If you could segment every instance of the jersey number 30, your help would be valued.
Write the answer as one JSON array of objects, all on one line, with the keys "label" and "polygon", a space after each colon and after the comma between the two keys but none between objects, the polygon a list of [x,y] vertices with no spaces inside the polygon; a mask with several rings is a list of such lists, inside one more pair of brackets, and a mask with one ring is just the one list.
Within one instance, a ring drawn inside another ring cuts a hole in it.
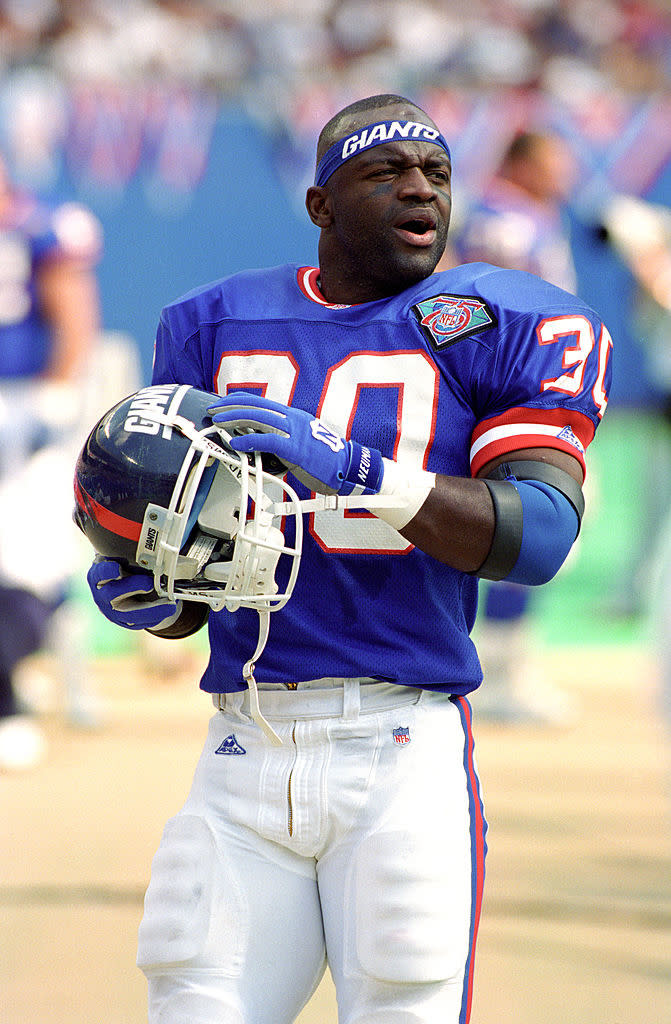
[{"label": "jersey number 30", "polygon": [[[437,366],[422,349],[391,352],[364,351],[351,353],[327,371],[317,411],[319,416],[344,436],[349,437],[362,392],[370,388],[385,388],[396,397],[396,430],[392,456],[398,461],[424,467],[435,431],[440,376]],[[223,394],[235,389],[254,390],[277,402],[291,404],[298,377],[299,367],[291,352],[249,350],[226,352],[222,358],[216,383],[218,393]],[[312,514],[310,529],[316,541],[324,550],[334,552],[370,552],[401,554],[413,548],[397,531],[370,514],[341,511]],[[564,344],[562,363],[564,374],[541,381],[541,391],[553,390],[574,396],[582,392],[587,360],[596,344],[593,326],[583,315],[569,315],[544,319],[535,332],[540,346]],[[604,326],[599,339],[597,375],[591,392],[599,417],[603,415],[607,402],[604,383],[612,341]]]},{"label": "jersey number 30", "polygon": [[[318,415],[344,436],[349,436],[362,390],[370,388],[383,388],[396,395],[396,433],[392,457],[398,461],[424,466],[433,436],[438,401],[439,371],[426,353],[419,349],[386,353],[368,351],[352,353],[328,370],[319,403]],[[394,529],[373,515],[351,511],[313,512],[309,528],[318,544],[326,551],[335,552],[403,554],[413,547]],[[290,352],[249,351],[228,353],[223,356],[217,379],[217,391],[223,394],[234,389],[255,389],[274,401],[291,404],[298,375],[298,366]]]}]

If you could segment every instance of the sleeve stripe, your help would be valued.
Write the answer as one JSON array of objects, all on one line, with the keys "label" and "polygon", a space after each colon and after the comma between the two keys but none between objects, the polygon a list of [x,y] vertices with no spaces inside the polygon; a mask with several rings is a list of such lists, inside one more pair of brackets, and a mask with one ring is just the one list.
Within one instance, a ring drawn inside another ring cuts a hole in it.
[{"label": "sleeve stripe", "polygon": [[540,410],[518,409],[508,411],[501,416],[480,423],[473,432],[472,444],[470,453],[471,473],[475,476],[486,463],[492,459],[521,448],[540,447],[554,448],[565,451],[577,459],[585,472],[584,451],[591,441],[594,433],[594,425],[588,417],[573,411],[558,409],[544,411]]},{"label": "sleeve stripe", "polygon": [[471,475],[476,476],[484,465],[493,459],[519,449],[540,448],[552,448],[566,452],[576,458],[582,468],[584,477],[586,470],[584,456],[576,447],[567,442],[561,442],[557,440],[556,436],[549,439],[547,435],[543,436],[520,433],[508,437],[483,449],[471,462]]},{"label": "sleeve stripe", "polygon": [[520,436],[557,437],[557,430],[555,426],[533,423],[506,425],[492,428],[484,433],[472,446],[470,456],[472,462],[481,450],[487,446],[495,443],[501,439]]}]

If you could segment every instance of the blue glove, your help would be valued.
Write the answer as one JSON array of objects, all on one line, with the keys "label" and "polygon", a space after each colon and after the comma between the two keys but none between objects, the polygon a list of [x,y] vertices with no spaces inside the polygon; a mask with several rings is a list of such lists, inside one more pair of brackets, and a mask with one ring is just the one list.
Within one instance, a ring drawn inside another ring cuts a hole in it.
[{"label": "blue glove", "polygon": [[381,453],[377,450],[340,437],[315,416],[300,409],[289,407],[254,394],[239,392],[230,394],[207,409],[214,423],[222,426],[232,435],[231,447],[240,452],[258,451],[273,454],[310,490],[325,494],[375,494],[379,492],[384,472]]},{"label": "blue glove", "polygon": [[181,609],[181,602],[174,603],[165,598],[158,598],[154,590],[153,577],[145,573],[126,574],[117,561],[105,559],[99,560],[95,559],[86,576],[95,604],[106,618],[117,625],[134,630],[155,628],[161,625],[167,625],[169,620],[174,620]]}]

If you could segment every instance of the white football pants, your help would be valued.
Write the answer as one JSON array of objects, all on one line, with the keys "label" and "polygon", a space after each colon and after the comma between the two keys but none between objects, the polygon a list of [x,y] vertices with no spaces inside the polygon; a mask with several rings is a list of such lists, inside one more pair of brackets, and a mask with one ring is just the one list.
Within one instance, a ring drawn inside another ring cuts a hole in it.
[{"label": "white football pants", "polygon": [[295,692],[277,688],[260,691],[261,710],[283,739],[282,747],[273,747],[249,715],[248,693],[221,695],[185,806],[167,825],[153,864],[139,936],[138,963],[149,981],[149,1024],[291,1024],[313,993],[328,963],[336,987],[339,1024],[467,1024],[470,1011],[474,951],[483,885],[486,829],[473,754],[469,704],[464,698],[377,682],[328,679],[299,684]]}]

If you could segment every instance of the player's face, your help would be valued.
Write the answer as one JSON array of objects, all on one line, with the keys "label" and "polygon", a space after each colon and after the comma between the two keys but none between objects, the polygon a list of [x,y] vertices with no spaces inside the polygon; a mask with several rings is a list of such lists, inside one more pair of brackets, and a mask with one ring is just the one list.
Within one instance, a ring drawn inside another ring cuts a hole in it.
[{"label": "player's face", "polygon": [[373,147],[347,162],[334,173],[328,183],[332,215],[326,252],[331,264],[337,263],[340,278],[350,289],[349,301],[367,301],[392,294],[422,280],[433,272],[445,248],[451,209],[451,169],[449,157],[442,147],[426,142],[402,141]]}]

